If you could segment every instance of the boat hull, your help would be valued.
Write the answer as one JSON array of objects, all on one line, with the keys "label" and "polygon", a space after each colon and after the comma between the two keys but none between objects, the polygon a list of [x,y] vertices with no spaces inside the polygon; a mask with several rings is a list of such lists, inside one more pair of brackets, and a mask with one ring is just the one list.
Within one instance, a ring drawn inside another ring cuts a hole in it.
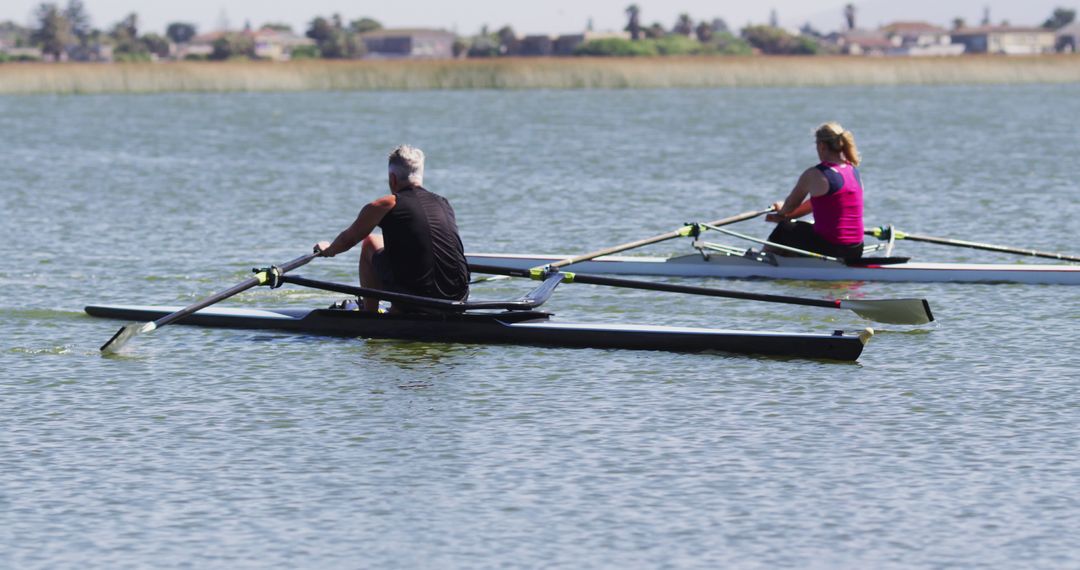
[{"label": "boat hull", "polygon": [[[854,334],[818,334],[745,331],[683,327],[551,322],[547,313],[523,312],[453,315],[397,315],[321,309],[265,309],[207,308],[180,320],[177,324],[244,329],[273,329],[324,335],[440,342],[529,345],[580,348],[654,350],[682,352],[719,352],[851,361],[857,360],[872,333],[870,329]],[[151,321],[175,311],[179,307],[137,306],[89,306],[84,309],[91,316],[132,321]]]},{"label": "boat hull", "polygon": [[[776,257],[777,265],[738,256],[713,255],[708,260],[699,254],[671,257],[607,256],[565,267],[567,271],[595,274],[730,278],[753,278],[828,281],[937,282],[972,283],[1015,283],[1080,285],[1080,265],[927,263],[908,263],[854,267],[835,262],[808,258]],[[552,255],[490,254],[467,254],[468,263],[494,265],[517,269],[526,269],[561,260],[563,256]]]}]

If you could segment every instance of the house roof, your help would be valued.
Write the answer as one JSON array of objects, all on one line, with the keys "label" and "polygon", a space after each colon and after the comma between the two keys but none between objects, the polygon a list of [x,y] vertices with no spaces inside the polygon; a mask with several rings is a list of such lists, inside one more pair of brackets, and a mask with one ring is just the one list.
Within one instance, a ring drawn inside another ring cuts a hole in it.
[{"label": "house roof", "polygon": [[1058,36],[1063,35],[1080,36],[1080,21],[1074,22],[1055,31]]},{"label": "house roof", "polygon": [[860,46],[864,48],[886,48],[894,46],[884,32],[876,30],[863,30],[855,29],[839,34],[838,38],[845,44],[852,44]]},{"label": "house roof", "polygon": [[446,36],[455,37],[454,33],[440,29],[418,28],[398,28],[396,29],[382,29],[370,31],[360,34],[360,38],[378,38],[387,37],[416,36]]},{"label": "house roof", "polygon": [[943,33],[947,33],[946,29],[926,22],[910,21],[897,21],[882,27],[881,31],[891,34],[902,34]]},{"label": "house roof", "polygon": [[1024,34],[1043,33],[1053,33],[1053,31],[1038,27],[1002,26],[981,26],[975,27],[962,28],[951,32],[952,35],[972,35],[995,34],[1001,34],[1020,33]]}]

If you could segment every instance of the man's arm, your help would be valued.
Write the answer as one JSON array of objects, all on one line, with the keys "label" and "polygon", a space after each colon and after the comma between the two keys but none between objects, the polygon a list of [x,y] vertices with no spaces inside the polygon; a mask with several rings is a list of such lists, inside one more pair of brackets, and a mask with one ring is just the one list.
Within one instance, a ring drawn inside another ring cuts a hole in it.
[{"label": "man's arm", "polygon": [[396,205],[396,197],[392,195],[387,195],[376,200],[365,206],[351,225],[343,231],[330,243],[324,241],[317,244],[313,250],[325,257],[331,257],[349,250],[370,234],[383,218]]}]

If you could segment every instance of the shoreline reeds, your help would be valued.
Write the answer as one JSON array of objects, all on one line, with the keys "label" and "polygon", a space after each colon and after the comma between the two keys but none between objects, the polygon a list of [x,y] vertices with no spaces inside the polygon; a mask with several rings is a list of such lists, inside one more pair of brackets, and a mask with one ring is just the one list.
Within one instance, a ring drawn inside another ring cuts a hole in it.
[{"label": "shoreline reeds", "polygon": [[1080,83],[1080,55],[1048,55],[1023,57],[969,56],[934,58],[831,57],[673,57],[651,58],[511,58],[454,60],[364,61],[307,60],[282,63],[249,61],[109,64],[43,63],[0,64],[0,94],[86,94],[111,93],[222,92],[515,89],[737,88],[1062,83]]}]

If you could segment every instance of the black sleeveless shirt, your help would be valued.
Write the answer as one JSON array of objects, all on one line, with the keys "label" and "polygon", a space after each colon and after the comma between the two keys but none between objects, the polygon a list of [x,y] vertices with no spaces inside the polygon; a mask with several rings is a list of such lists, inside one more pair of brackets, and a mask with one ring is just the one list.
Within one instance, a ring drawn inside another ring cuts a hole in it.
[{"label": "black sleeveless shirt", "polygon": [[378,225],[383,231],[385,252],[392,272],[395,288],[406,293],[429,297],[457,300],[464,298],[468,292],[469,272],[453,209],[446,199],[419,186],[414,186],[397,191],[396,206],[386,214]]}]

